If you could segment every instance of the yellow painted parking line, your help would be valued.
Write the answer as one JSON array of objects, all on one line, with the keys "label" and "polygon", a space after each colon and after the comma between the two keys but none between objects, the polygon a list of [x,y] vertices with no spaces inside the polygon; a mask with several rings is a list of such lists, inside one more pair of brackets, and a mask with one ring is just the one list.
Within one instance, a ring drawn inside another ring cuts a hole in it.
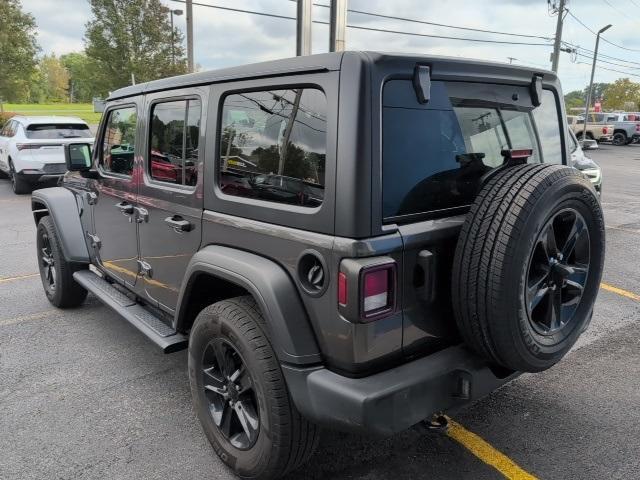
[{"label": "yellow painted parking line", "polygon": [[24,279],[31,278],[39,276],[39,273],[34,273],[30,274],[27,274],[10,277],[3,277],[5,278],[0,277],[0,283],[5,283]]},{"label": "yellow painted parking line", "polygon": [[640,301],[640,295],[634,293],[614,286],[605,283],[601,283],[601,287],[602,289],[636,301]]},{"label": "yellow painted parking line", "polygon": [[5,326],[12,325],[28,321],[45,319],[50,317],[57,313],[62,313],[56,309],[50,309],[44,311],[35,313],[33,314],[16,317],[5,319],[0,319],[0,327]]},{"label": "yellow painted parking line", "polygon": [[527,472],[505,455],[496,449],[480,437],[449,418],[448,419],[449,425],[448,436],[455,440],[476,456],[480,460],[496,469],[506,478],[510,480],[537,480],[537,477]]}]

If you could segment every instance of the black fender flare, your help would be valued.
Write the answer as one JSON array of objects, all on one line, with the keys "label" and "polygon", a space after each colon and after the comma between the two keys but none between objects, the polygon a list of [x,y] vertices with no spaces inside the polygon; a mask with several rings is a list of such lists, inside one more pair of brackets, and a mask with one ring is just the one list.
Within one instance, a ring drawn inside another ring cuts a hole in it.
[{"label": "black fender flare", "polygon": [[280,362],[299,365],[316,364],[323,360],[313,331],[298,292],[292,280],[283,268],[271,260],[245,251],[218,245],[210,245],[197,252],[192,258],[187,268],[180,292],[176,309],[176,329],[181,331],[181,324],[186,315],[188,292],[200,274],[208,274],[234,284],[247,290],[255,299],[264,315],[269,331],[270,339]]},{"label": "black fender flare", "polygon": [[44,213],[50,216],[53,220],[65,259],[70,262],[89,263],[89,254],[81,221],[79,208],[74,193],[60,186],[36,190],[32,194],[32,211],[36,225]]}]

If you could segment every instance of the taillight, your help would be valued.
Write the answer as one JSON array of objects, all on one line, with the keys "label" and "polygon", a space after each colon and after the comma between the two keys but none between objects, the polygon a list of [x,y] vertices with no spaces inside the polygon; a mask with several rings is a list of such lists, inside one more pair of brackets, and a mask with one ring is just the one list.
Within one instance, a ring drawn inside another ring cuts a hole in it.
[{"label": "taillight", "polygon": [[636,132],[640,132],[640,124],[636,124]]},{"label": "taillight", "polygon": [[602,129],[602,133],[605,134],[609,133],[608,132],[608,128],[607,127],[603,127]]},{"label": "taillight", "polygon": [[360,283],[361,320],[368,321],[373,320],[392,312],[395,306],[395,294],[396,272],[395,263],[364,268],[361,272]]},{"label": "taillight", "polygon": [[20,151],[22,150],[33,149],[39,149],[40,147],[40,145],[36,144],[22,144],[18,143],[20,144],[16,144],[16,148]]}]

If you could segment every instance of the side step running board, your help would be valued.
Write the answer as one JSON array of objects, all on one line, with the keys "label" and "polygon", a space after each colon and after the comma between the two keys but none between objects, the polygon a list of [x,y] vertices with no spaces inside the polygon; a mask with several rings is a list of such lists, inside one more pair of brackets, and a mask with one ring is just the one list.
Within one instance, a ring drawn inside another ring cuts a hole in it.
[{"label": "side step running board", "polygon": [[162,349],[164,353],[170,353],[184,349],[188,344],[188,338],[175,330],[130,298],[121,292],[101,277],[90,270],[82,270],[74,273],[73,277],[78,283],[98,297],[101,301],[119,314]]}]

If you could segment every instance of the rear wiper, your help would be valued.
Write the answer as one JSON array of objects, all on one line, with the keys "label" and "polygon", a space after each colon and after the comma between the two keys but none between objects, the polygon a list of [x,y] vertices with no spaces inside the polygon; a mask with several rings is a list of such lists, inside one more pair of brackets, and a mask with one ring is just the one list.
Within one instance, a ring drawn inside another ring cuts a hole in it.
[{"label": "rear wiper", "polygon": [[62,137],[65,138],[83,138],[79,135],[64,135],[63,133]]}]

